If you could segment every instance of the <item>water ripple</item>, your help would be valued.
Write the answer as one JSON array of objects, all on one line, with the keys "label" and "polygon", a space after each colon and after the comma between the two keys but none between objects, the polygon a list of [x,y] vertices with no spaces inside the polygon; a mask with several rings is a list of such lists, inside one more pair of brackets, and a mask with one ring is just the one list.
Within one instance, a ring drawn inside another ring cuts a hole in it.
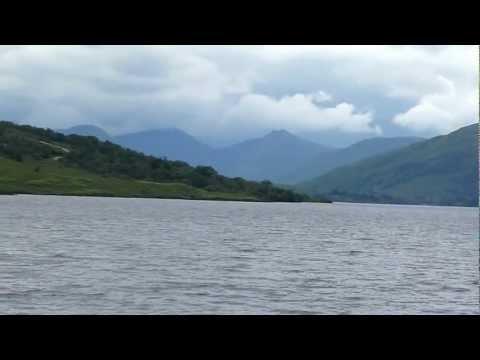
[{"label": "water ripple", "polygon": [[342,314],[479,314],[478,209],[472,208],[339,204],[279,204],[228,202],[28,196],[0,197],[0,314],[7,314]]}]

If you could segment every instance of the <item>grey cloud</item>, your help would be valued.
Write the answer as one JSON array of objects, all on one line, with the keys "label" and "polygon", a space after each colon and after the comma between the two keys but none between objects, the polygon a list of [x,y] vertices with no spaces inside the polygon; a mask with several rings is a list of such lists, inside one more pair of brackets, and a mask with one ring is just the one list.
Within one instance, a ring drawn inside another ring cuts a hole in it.
[{"label": "grey cloud", "polygon": [[[67,46],[60,47],[30,46],[24,47],[0,46],[0,118],[42,126],[63,127],[86,123],[98,125],[115,134],[151,128],[178,127],[204,138],[238,139],[260,134],[268,129],[281,127],[300,133],[324,133],[332,137],[351,137],[362,128],[368,137],[372,129],[382,129],[385,135],[443,132],[453,126],[459,126],[475,115],[465,98],[471,98],[474,70],[468,68],[473,61],[464,59],[472,50],[468,47],[330,47],[210,46]],[[439,100],[448,116],[443,116],[446,126],[435,127],[424,105],[437,94],[441,85],[437,80],[439,73],[455,85],[455,94]],[[321,91],[333,97],[331,101],[308,104],[308,97]],[[344,111],[341,118],[334,111],[343,102],[353,111]],[[298,105],[298,118],[289,108]],[[286,103],[279,99],[294,99],[299,101]],[[369,113],[369,119],[357,117]],[[452,99],[461,101],[457,107]]]}]

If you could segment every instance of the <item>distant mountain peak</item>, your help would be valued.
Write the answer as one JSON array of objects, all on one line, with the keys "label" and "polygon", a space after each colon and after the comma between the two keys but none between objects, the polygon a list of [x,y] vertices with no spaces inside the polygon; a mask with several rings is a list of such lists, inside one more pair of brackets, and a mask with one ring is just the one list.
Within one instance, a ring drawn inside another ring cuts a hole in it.
[{"label": "distant mountain peak", "polygon": [[115,142],[125,147],[142,152],[146,154],[161,157],[167,157],[168,159],[185,161],[193,165],[197,165],[206,163],[211,150],[209,146],[201,142],[191,135],[181,129],[175,128],[160,128],[121,135],[114,138]]},{"label": "distant mountain peak", "polygon": [[292,138],[296,137],[296,136],[286,130],[282,129],[278,130],[273,130],[264,137],[288,137]]},{"label": "distant mountain peak", "polygon": [[93,136],[97,137],[100,141],[110,140],[111,136],[103,129],[95,125],[87,124],[81,124],[67,129],[59,130],[58,131],[66,135],[70,135],[72,134],[84,136]]},{"label": "distant mountain peak", "polygon": [[187,136],[193,138],[193,136],[192,136],[183,130],[173,127],[169,127],[171,128],[156,128],[147,130],[143,130],[136,132],[128,133],[121,135],[117,136],[117,138],[128,137],[128,136],[137,135],[145,135],[149,136],[166,135],[176,135]]}]

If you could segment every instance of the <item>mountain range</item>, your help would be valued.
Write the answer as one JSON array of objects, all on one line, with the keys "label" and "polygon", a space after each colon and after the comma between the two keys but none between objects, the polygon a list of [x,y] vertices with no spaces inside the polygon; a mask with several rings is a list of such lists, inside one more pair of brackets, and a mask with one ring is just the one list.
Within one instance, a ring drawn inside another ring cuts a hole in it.
[{"label": "mountain range", "polygon": [[478,124],[473,124],[457,130],[449,134],[418,142],[406,147],[381,155],[376,156],[345,166],[337,168],[321,176],[298,185],[294,189],[315,196],[325,196],[335,201],[382,202],[389,203],[443,205],[478,206]]},{"label": "mountain range", "polygon": [[268,180],[281,184],[292,185],[321,175],[339,166],[349,164],[367,157],[384,153],[423,140],[422,138],[409,137],[387,138],[375,138],[364,140],[343,149],[337,149],[319,144],[302,138],[284,130],[274,130],[262,137],[248,140],[229,146],[215,149],[203,143],[187,133],[179,129],[160,129],[150,130],[113,137],[100,128],[90,125],[84,125],[60,131],[66,134],[73,134],[95,136],[101,140],[108,140],[128,148],[153,156],[184,161],[192,165],[202,165],[211,166],[224,175],[232,177],[241,177],[256,181]]},{"label": "mountain range", "polygon": [[[100,129],[90,126],[85,126],[64,130],[65,133],[80,132],[86,136],[102,137],[110,142],[99,142],[96,138],[80,136],[67,138],[66,148],[77,145],[78,139],[82,138],[81,155],[76,151],[69,155],[59,152],[63,140],[59,134],[41,133],[48,139],[26,144],[20,149],[31,153],[38,160],[45,156],[50,159],[65,158],[62,163],[74,156],[74,165],[103,176],[107,175],[122,176],[126,174],[133,179],[150,181],[151,176],[162,181],[172,180],[188,186],[199,187],[203,190],[222,192],[235,190],[250,189],[241,196],[273,198],[302,199],[293,193],[282,193],[268,181],[257,183],[240,179],[269,179],[287,189],[306,194],[314,199],[340,201],[410,204],[473,206],[478,205],[478,123],[457,130],[449,134],[426,139],[412,137],[367,139],[342,149],[330,148],[301,138],[283,130],[272,131],[263,137],[246,141],[219,149],[214,149],[179,129],[153,130],[113,137]],[[28,132],[24,137],[18,136],[14,130],[8,147],[0,148],[7,154],[24,142],[31,136]],[[113,158],[104,159],[111,152],[119,154],[120,162]],[[10,153],[10,159],[17,160],[21,153]],[[41,142],[50,144],[50,153],[44,154],[49,147],[41,146]],[[134,151],[157,155],[157,159],[138,153]],[[191,167],[186,162],[210,166]],[[123,145],[133,150],[126,150],[111,142]],[[150,169],[155,164],[163,169]],[[229,179],[219,174],[228,175],[234,179]],[[113,167],[116,172],[109,171]]]},{"label": "mountain range", "polygon": [[310,160],[305,162],[300,162],[298,167],[281,177],[278,181],[285,184],[294,184],[311,179],[326,173],[340,166],[347,165],[366,158],[398,149],[423,140],[423,138],[417,137],[375,137],[377,138],[366,139],[342,149],[336,149],[328,152],[324,152],[317,155]]}]

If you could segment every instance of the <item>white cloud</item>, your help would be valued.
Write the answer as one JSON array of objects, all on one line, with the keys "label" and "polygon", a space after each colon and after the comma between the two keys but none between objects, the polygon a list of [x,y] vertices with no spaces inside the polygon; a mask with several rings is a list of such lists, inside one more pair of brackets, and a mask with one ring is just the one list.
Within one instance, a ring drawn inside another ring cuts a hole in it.
[{"label": "white cloud", "polygon": [[[386,122],[413,132],[445,132],[477,120],[478,50],[476,46],[384,46],[0,46],[0,118],[26,122],[41,126],[60,127],[83,122],[99,125],[114,133],[158,127],[176,126],[196,134],[247,132],[248,128],[269,130],[283,128],[293,131],[311,131],[336,130],[340,133],[380,133]],[[400,104],[387,118],[378,118],[376,106],[385,102]],[[367,93],[367,99],[357,100]]]},{"label": "white cloud", "polygon": [[333,97],[329,94],[323,91],[319,91],[311,95],[312,101],[316,103],[323,103],[328,102],[333,100]]},{"label": "white cloud", "polygon": [[276,99],[262,94],[250,94],[243,96],[236,105],[229,109],[226,118],[228,124],[234,123],[237,128],[260,127],[264,129],[286,129],[291,131],[330,130],[335,129],[347,132],[359,132],[380,134],[380,127],[372,125],[373,117],[371,112],[362,113],[355,111],[353,104],[341,103],[331,107],[323,107],[318,104],[318,99],[324,101],[332,99],[321,91],[314,94],[297,94]]},{"label": "white cloud", "polygon": [[443,86],[436,92],[427,94],[421,97],[417,104],[404,113],[399,114],[394,117],[393,122],[401,126],[407,127],[420,132],[426,132],[431,131],[444,134],[452,131],[458,128],[475,122],[478,118],[478,95],[465,89],[457,89],[453,82],[443,77],[439,76],[439,80]]},{"label": "white cloud", "polygon": [[292,62],[307,58],[319,60],[319,68],[327,64],[328,69],[333,72],[338,83],[349,82],[351,86],[359,89],[374,90],[378,93],[393,99],[413,101],[415,105],[406,111],[392,117],[392,123],[419,132],[429,131],[439,133],[445,133],[478,120],[478,46],[472,46],[362,46],[358,46],[302,46],[291,49],[287,46],[271,46],[258,49],[263,59],[271,63]]}]

